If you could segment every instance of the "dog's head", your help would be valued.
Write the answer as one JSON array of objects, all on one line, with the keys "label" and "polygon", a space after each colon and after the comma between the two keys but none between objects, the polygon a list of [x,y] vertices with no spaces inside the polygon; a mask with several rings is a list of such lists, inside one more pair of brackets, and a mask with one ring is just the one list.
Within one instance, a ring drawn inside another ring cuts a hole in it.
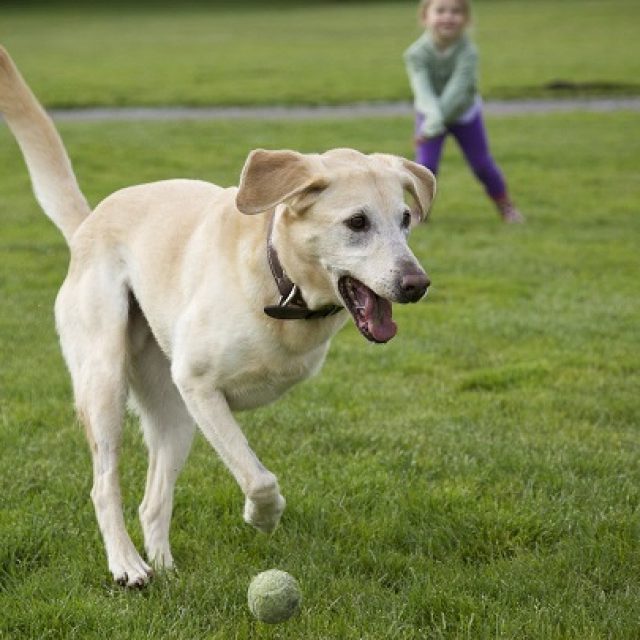
[{"label": "dog's head", "polygon": [[[249,155],[243,170],[236,199],[237,208],[244,214],[254,214],[276,209],[273,239],[285,271],[298,286],[311,309],[330,304],[344,305],[350,312],[359,331],[371,342],[387,342],[396,334],[396,326],[392,319],[391,303],[415,302],[424,296],[431,282],[406,243],[410,229],[427,215],[435,193],[435,178],[429,170],[403,158],[382,154],[364,155],[351,149],[335,149],[320,155],[304,155],[296,152],[255,150]],[[413,205],[407,205],[407,194]]]}]

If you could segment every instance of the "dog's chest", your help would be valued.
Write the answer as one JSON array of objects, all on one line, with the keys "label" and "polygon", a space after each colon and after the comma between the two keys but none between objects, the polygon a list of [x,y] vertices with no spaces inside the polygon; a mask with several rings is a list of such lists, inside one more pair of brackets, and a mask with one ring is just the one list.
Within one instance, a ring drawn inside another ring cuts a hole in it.
[{"label": "dog's chest", "polygon": [[328,342],[311,351],[301,354],[285,353],[267,349],[254,349],[250,352],[230,354],[223,366],[224,372],[222,388],[232,410],[252,409],[274,401],[297,383],[315,374],[322,367],[328,348]]}]

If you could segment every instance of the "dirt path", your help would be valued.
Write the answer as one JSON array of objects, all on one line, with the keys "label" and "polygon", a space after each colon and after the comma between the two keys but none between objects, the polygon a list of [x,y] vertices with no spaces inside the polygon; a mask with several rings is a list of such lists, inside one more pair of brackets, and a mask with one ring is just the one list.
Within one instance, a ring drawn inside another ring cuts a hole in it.
[{"label": "dirt path", "polygon": [[[227,119],[290,120],[344,119],[366,117],[382,117],[409,116],[413,113],[411,103],[365,103],[331,106],[261,106],[239,107],[103,107],[76,109],[55,109],[50,111],[55,120],[62,121],[70,121],[199,120]],[[532,100],[485,101],[485,114],[501,116],[579,111],[604,112],[623,110],[640,111],[640,96],[624,98],[546,99]]]}]

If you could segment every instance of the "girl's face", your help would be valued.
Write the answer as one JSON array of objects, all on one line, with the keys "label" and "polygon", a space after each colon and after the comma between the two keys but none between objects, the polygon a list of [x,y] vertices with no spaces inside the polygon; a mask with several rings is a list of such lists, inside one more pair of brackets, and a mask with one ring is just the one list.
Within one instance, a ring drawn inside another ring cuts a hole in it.
[{"label": "girl's face", "polygon": [[461,36],[467,25],[468,17],[463,3],[458,0],[432,0],[423,12],[422,17],[423,26],[430,31],[438,44],[446,45],[454,42]]}]

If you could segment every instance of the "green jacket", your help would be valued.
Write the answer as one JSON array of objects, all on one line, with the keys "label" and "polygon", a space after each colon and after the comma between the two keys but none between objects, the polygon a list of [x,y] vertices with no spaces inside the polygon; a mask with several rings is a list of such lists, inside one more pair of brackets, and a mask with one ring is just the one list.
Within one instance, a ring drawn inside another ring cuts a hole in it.
[{"label": "green jacket", "polygon": [[405,51],[404,58],[414,97],[415,109],[426,117],[421,133],[429,138],[445,132],[447,124],[452,124],[472,106],[477,96],[477,68],[478,56],[476,48],[467,36],[463,36],[454,44],[444,51],[438,51],[427,31]]}]

